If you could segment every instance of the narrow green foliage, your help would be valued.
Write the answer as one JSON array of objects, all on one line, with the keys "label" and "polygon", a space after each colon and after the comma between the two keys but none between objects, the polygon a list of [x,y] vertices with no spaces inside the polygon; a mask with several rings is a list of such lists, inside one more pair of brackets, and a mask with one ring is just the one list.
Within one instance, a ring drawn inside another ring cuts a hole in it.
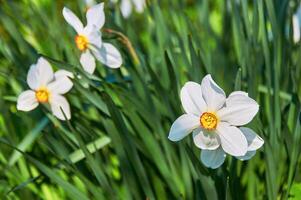
[{"label": "narrow green foliage", "polygon": [[[222,199],[234,200],[239,199],[301,199],[300,173],[301,133],[301,53],[300,42],[294,42],[292,15],[297,11],[300,2],[296,0],[215,0],[149,0],[143,13],[133,12],[129,18],[123,18],[119,4],[105,0],[105,26],[101,29],[103,42],[111,43],[121,52],[123,63],[120,69],[112,69],[97,61],[96,71],[92,74],[85,72],[79,61],[81,52],[77,49],[74,40],[76,34],[63,18],[62,10],[65,5],[75,12],[85,24],[87,7],[83,1],[59,0],[34,0],[0,1],[0,181],[0,199],[30,200],[35,199],[76,199],[80,200],[91,199],[205,199],[209,200]],[[248,126],[264,139],[265,144],[250,161],[241,161],[228,155],[222,166],[215,170],[205,167],[200,160],[200,150],[194,144],[190,136],[176,143],[167,139],[171,124],[184,112],[179,95],[182,87],[188,81],[200,82],[208,72],[228,95],[233,91],[240,90],[246,92],[260,105],[258,114]],[[18,96],[22,91],[29,89],[26,80],[28,69],[41,55],[50,62],[54,70],[63,69],[73,73],[73,89],[65,95],[70,105],[72,118],[68,121],[57,120],[47,105],[41,105],[31,112],[19,112],[16,107]]]}]

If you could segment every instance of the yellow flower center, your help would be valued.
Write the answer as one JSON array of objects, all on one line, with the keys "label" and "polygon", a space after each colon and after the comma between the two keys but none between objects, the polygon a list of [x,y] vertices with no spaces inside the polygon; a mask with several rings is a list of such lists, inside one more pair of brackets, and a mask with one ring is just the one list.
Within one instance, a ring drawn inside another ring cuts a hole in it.
[{"label": "yellow flower center", "polygon": [[75,38],[75,42],[76,44],[78,49],[82,51],[86,50],[88,48],[88,44],[89,42],[87,37],[82,35],[77,35]]},{"label": "yellow flower center", "polygon": [[200,120],[201,126],[205,129],[211,131],[215,129],[216,129],[218,121],[218,120],[217,116],[213,113],[209,112],[205,112],[201,115]]},{"label": "yellow flower center", "polygon": [[36,93],[36,97],[38,102],[43,103],[47,103],[49,99],[50,94],[48,90],[45,88],[41,88],[37,90]]}]

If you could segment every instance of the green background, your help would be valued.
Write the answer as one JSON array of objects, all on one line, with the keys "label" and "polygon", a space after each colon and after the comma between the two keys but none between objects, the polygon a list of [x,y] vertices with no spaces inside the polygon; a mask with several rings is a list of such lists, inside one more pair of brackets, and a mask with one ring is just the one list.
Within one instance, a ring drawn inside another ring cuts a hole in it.
[{"label": "green background", "polygon": [[[292,15],[297,10],[299,1],[290,0],[149,0],[143,14],[133,13],[129,19],[122,18],[118,5],[105,2],[106,23],[103,32],[103,40],[114,44],[122,53],[124,64],[120,69],[112,70],[99,63],[93,76],[86,74],[79,64],[79,52],[74,43],[75,33],[62,17],[62,10],[65,5],[72,10],[84,21],[86,8],[82,0],[0,0],[0,199],[19,199],[25,200],[42,199],[51,200],[70,199],[75,200],[98,199],[246,199],[301,199],[300,160],[301,134],[300,127],[301,71],[301,54],[300,43],[293,43],[292,26]],[[249,126],[265,139],[265,144],[250,161],[242,162],[228,156],[224,164],[217,170],[207,169],[200,161],[200,151],[194,145],[190,136],[178,143],[173,143],[167,139],[170,127],[174,120],[183,113],[178,92],[187,80],[199,82],[208,72],[227,94],[234,90],[247,91],[260,105],[259,113]],[[17,112],[16,107],[17,96],[27,88],[26,75],[30,65],[42,55],[46,56],[55,69],[66,69],[82,77],[74,79],[74,88],[66,95],[71,105],[72,117],[70,122],[59,121],[48,112],[47,105],[30,112]],[[108,33],[108,29],[118,32]]]}]

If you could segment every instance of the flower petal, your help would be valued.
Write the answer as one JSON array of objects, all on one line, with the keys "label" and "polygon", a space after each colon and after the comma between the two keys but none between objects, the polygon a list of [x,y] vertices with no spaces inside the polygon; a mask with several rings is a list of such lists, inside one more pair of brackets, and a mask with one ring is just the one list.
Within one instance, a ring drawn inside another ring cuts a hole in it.
[{"label": "flower petal", "polygon": [[83,30],[83,25],[82,23],[76,15],[69,9],[65,7],[63,9],[63,15],[67,23],[73,27],[78,34],[82,32]]},{"label": "flower petal", "polygon": [[168,139],[172,141],[178,141],[182,139],[190,133],[199,126],[199,119],[193,115],[185,114],[175,120],[175,121],[172,125],[169,134]]},{"label": "flower petal", "polygon": [[224,91],[215,83],[210,74],[209,74],[205,76],[202,81],[201,86],[203,97],[210,111],[216,111],[222,107],[224,105],[226,98]]},{"label": "flower petal", "polygon": [[194,143],[198,148],[203,149],[213,150],[218,148],[220,145],[219,135],[214,132],[210,132],[203,130],[200,128],[193,130],[193,139]]},{"label": "flower petal", "polygon": [[48,61],[42,57],[40,57],[37,62],[37,64],[31,65],[27,75],[27,82],[29,86],[32,90],[35,90],[42,86],[46,86],[49,82],[53,80],[54,76],[52,68]]},{"label": "flower petal", "polygon": [[298,43],[300,40],[301,35],[300,32],[300,26],[298,18],[299,17],[295,14],[294,14],[292,19],[293,31],[293,39],[294,43]]},{"label": "flower petal", "polygon": [[131,0],[122,0],[121,5],[121,13],[124,18],[127,18],[131,15],[132,11],[132,5],[130,1]]},{"label": "flower petal", "polygon": [[260,148],[264,144],[264,140],[259,136],[251,129],[246,127],[241,127],[239,128],[246,138],[248,143],[248,151],[254,151]]},{"label": "flower petal", "polygon": [[39,104],[36,98],[35,93],[35,92],[31,90],[29,90],[22,92],[19,96],[17,102],[17,109],[23,111],[29,111],[35,109]]},{"label": "flower petal", "polygon": [[237,127],[231,126],[227,123],[221,122],[218,124],[217,131],[218,133],[221,141],[221,145],[224,151],[229,154],[235,156],[241,156],[245,155],[247,151],[248,145],[246,138],[244,135]]},{"label": "flower petal", "polygon": [[237,156],[236,158],[243,161],[251,159],[256,153],[256,151],[249,151],[243,156]]},{"label": "flower petal", "polygon": [[248,97],[248,93],[243,91],[236,91],[232,92],[229,96],[229,97],[235,95],[243,95]]},{"label": "flower petal", "polygon": [[93,6],[89,8],[86,15],[87,21],[87,26],[95,26],[97,30],[101,29],[105,22],[104,5],[104,3],[100,3],[98,4]]},{"label": "flower petal", "polygon": [[91,53],[89,52],[91,51],[87,51],[83,53],[82,53],[80,58],[80,62],[84,69],[84,70],[90,74],[93,74],[95,70],[96,66],[95,59]]},{"label": "flower petal", "polygon": [[228,97],[226,101],[226,106],[221,109],[217,112],[217,114],[220,118],[222,122],[223,121],[230,123],[231,125],[240,126],[244,125],[250,122],[254,117],[258,111],[259,110],[259,106],[256,101],[247,96],[240,94],[236,94]]},{"label": "flower petal", "polygon": [[182,105],[186,113],[193,114],[199,117],[201,116],[202,112],[206,111],[207,107],[202,95],[201,87],[198,83],[192,82],[187,82],[183,87],[181,90],[181,95],[180,93]]},{"label": "flower petal", "polygon": [[207,167],[214,169],[215,169],[219,167],[224,163],[226,156],[226,155],[222,148],[221,147],[215,150],[202,150],[201,153],[201,160],[203,164]]},{"label": "flower petal", "polygon": [[59,78],[47,85],[47,87],[51,94],[64,94],[71,90],[72,89],[73,85],[72,81],[67,77],[65,76],[63,76]]},{"label": "flower petal", "polygon": [[138,13],[142,13],[144,9],[145,5],[145,0],[133,0],[133,3],[135,7],[135,9]]},{"label": "flower petal", "polygon": [[92,52],[96,58],[97,59],[104,64],[111,68],[118,68],[121,66],[122,62],[122,58],[120,52],[111,44],[107,43],[103,43],[102,48],[96,51],[92,51]]},{"label": "flower petal", "polygon": [[51,95],[50,103],[51,109],[53,113],[57,118],[61,120],[65,120],[65,115],[68,120],[71,119],[70,107],[68,102],[65,97],[64,97],[60,95],[55,94]]},{"label": "flower petal", "polygon": [[95,26],[91,27],[86,27],[83,32],[83,35],[86,35],[88,37],[89,45],[89,49],[94,50],[100,49],[102,46],[103,45],[101,36],[101,32],[98,30],[97,30]]},{"label": "flower petal", "polygon": [[65,77],[72,78],[73,80],[74,77],[73,73],[69,71],[65,70],[57,70],[54,74],[55,79],[60,79],[58,78]]},{"label": "flower petal", "polygon": [[96,4],[95,0],[85,0],[85,3],[88,9],[92,6]]},{"label": "flower petal", "polygon": [[36,64],[32,64],[30,67],[30,68],[27,74],[27,83],[29,87],[33,90],[37,89],[39,86],[39,82],[38,82],[39,80],[38,75],[37,68]]}]

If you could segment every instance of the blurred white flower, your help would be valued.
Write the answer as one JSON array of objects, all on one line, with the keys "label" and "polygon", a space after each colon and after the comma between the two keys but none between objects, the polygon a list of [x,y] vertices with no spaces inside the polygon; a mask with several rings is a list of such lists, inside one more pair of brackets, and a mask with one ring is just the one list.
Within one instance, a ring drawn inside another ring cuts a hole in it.
[{"label": "blurred white flower", "polygon": [[34,109],[41,103],[49,103],[49,104],[54,115],[61,120],[65,120],[64,113],[67,119],[71,119],[70,107],[68,102],[64,96],[61,96],[69,91],[70,91],[73,86],[73,84],[69,77],[73,77],[72,73],[65,70],[59,70],[54,74],[52,68],[47,60],[41,57],[38,60],[36,64],[31,65],[27,75],[27,83],[31,90],[27,90],[21,93],[18,98],[17,103],[17,109],[23,111],[30,111]]},{"label": "blurred white flower", "polygon": [[300,32],[300,28],[301,14],[301,4],[298,9],[295,14],[294,14],[292,18],[293,32],[293,39],[294,43],[298,43],[300,40],[300,36],[301,36]]},{"label": "blurred white flower", "polygon": [[96,5],[96,1],[94,0],[84,0],[86,5],[87,10],[88,9],[93,6]]},{"label": "blurred white flower", "polygon": [[86,72],[92,74],[95,70],[96,65],[94,57],[101,62],[109,67],[114,68],[118,68],[121,66],[122,62],[121,54],[119,52],[112,44],[102,42],[101,34],[100,30],[103,26],[105,22],[104,3],[100,3],[91,7],[87,10],[86,16],[87,20],[87,25],[84,27],[82,23],[74,13],[68,8],[64,7],[63,11],[63,15],[68,24],[72,26],[77,33],[75,40],[77,47],[82,53],[80,58],[80,62]]},{"label": "blurred white flower", "polygon": [[[139,13],[142,13],[146,5],[146,4],[145,0],[121,0],[120,6],[121,12],[124,18],[128,18],[131,14],[134,6],[135,11]],[[119,1],[115,0],[111,0],[112,3],[116,3]]]},{"label": "blurred white flower", "polygon": [[179,141],[193,131],[193,139],[196,146],[203,150],[203,163],[206,156],[207,150],[216,150],[209,155],[219,156],[219,162],[224,156],[219,152],[225,152],[231,155],[242,158],[246,155],[248,151],[252,151],[248,147],[248,137],[250,132],[246,133],[247,128],[237,128],[250,122],[256,114],[258,112],[259,106],[256,101],[250,98],[247,93],[240,91],[232,92],[227,99],[223,90],[212,80],[211,75],[208,75],[203,78],[201,85],[194,82],[187,82],[182,89],[180,93],[182,105],[186,113],[179,117],[172,125],[170,131],[168,138],[172,141]]}]

